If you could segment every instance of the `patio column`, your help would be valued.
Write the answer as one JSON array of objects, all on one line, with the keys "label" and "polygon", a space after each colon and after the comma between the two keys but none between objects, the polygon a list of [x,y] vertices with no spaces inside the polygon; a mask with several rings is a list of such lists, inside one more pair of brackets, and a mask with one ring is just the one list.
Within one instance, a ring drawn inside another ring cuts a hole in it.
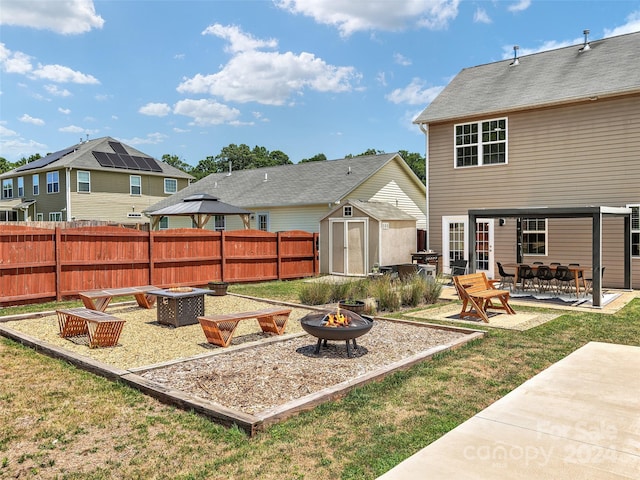
[{"label": "patio column", "polygon": [[602,256],[602,213],[599,211],[598,213],[594,213],[592,217],[592,305],[595,307],[601,307],[602,301],[602,276],[601,272]]}]

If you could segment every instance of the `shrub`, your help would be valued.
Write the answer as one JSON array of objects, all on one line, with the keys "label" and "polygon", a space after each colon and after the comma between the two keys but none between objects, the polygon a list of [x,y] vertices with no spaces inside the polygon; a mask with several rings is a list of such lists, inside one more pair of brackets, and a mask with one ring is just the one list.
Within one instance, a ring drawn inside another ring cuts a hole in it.
[{"label": "shrub", "polygon": [[332,291],[332,285],[330,284],[319,282],[311,282],[302,287],[299,294],[300,303],[307,305],[320,305],[328,303],[331,301]]}]

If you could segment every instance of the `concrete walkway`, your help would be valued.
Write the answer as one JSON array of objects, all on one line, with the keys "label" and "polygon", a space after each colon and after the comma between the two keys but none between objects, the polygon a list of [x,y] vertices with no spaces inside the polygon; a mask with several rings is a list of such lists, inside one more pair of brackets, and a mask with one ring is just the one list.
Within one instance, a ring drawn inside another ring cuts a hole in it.
[{"label": "concrete walkway", "polygon": [[526,382],[467,421],[383,475],[378,480],[452,479],[598,479],[640,479],[640,347],[591,342],[574,352]]}]

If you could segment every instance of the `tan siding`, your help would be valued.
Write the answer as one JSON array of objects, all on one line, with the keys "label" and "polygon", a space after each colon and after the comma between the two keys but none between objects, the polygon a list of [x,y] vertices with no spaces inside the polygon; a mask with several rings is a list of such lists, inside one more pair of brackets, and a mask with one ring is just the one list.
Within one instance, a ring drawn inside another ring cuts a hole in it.
[{"label": "tan siding", "polygon": [[[442,252],[441,227],[442,215],[466,215],[470,208],[489,208],[539,206],[576,206],[595,205],[622,206],[640,203],[640,94],[622,98],[606,99],[575,105],[508,115],[508,164],[459,169],[454,169],[453,123],[429,125],[430,209],[430,248]],[[562,221],[550,228],[550,261],[568,262],[577,255],[579,263],[591,265],[591,221],[580,227],[572,221]],[[607,268],[605,279],[610,281],[612,286],[620,284],[622,268],[615,259],[622,229],[607,221],[605,225],[604,263]],[[496,260],[515,255],[515,246],[505,233],[516,220],[512,220],[504,227],[496,226]],[[634,259],[635,285],[639,285],[638,259]]]}]

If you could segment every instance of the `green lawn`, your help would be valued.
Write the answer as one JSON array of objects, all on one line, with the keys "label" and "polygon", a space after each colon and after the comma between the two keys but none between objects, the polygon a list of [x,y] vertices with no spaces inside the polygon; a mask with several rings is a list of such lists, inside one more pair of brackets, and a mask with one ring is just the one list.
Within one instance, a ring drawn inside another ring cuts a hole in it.
[{"label": "green lawn", "polygon": [[[1,338],[0,344],[0,478],[127,479],[373,479],[461,423],[548,366],[588,342],[595,341],[640,345],[640,299],[636,299],[615,315],[571,312],[527,332],[492,330],[486,338],[375,383],[355,390],[343,400],[326,404],[273,427],[251,439],[237,429],[226,429],[196,415],[165,406],[128,387],[115,384]],[[232,292],[293,300],[301,282],[275,282],[258,285],[230,286]],[[3,309],[3,315],[17,312],[13,309]]]}]

